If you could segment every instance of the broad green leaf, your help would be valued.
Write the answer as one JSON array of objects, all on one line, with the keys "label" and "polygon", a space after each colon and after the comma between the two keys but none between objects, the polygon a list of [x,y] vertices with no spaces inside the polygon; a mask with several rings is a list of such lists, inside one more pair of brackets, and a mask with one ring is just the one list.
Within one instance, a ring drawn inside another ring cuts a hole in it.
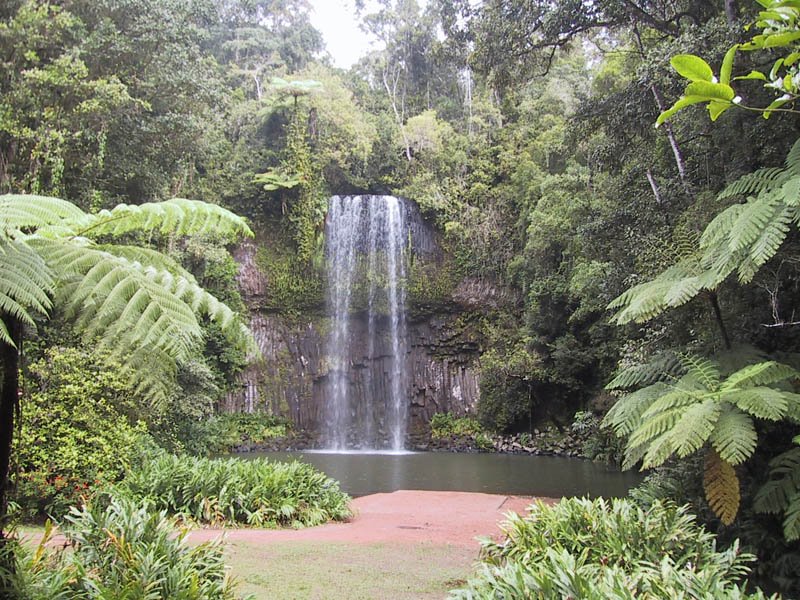
[{"label": "broad green leaf", "polygon": [[716,101],[709,102],[708,109],[710,115],[711,121],[716,121],[722,113],[729,109],[733,104],[728,102]]},{"label": "broad green leaf", "polygon": [[707,98],[700,96],[683,96],[677,100],[673,106],[661,113],[656,122],[656,128],[682,109],[691,105],[707,101]]},{"label": "broad green leaf", "polygon": [[768,119],[771,115],[773,110],[777,109],[791,101],[791,97],[785,95],[773,101],[765,110],[763,114],[764,119]]},{"label": "broad green leaf", "polygon": [[671,58],[670,62],[674,69],[682,76],[694,82],[700,81],[707,82],[712,82],[714,77],[712,69],[706,61],[697,56],[689,54],[680,54]]},{"label": "broad green leaf", "polygon": [[737,50],[738,50],[738,44],[731,47],[726,53],[721,67],[720,78],[720,83],[727,85],[731,80],[731,76],[734,58]]},{"label": "broad green leaf", "polygon": [[764,48],[769,48],[782,47],[788,45],[797,40],[800,39],[800,31],[790,31],[781,33],[768,35],[764,41]]},{"label": "broad green leaf", "polygon": [[701,96],[711,100],[719,100],[731,102],[735,96],[735,91],[729,85],[702,81],[696,81],[687,85],[684,95],[691,96]]},{"label": "broad green leaf", "polygon": [[735,80],[755,80],[768,81],[767,76],[759,71],[753,70],[746,75],[742,76],[738,76],[733,79]]}]

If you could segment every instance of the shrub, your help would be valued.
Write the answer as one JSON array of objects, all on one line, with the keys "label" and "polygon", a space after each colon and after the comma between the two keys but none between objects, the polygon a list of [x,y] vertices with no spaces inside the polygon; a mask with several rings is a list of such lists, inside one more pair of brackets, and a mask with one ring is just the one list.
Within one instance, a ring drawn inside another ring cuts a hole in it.
[{"label": "shrub", "polygon": [[108,598],[122,599],[167,598],[174,600],[232,600],[235,595],[223,561],[223,549],[218,542],[189,546],[186,541],[186,529],[175,535],[174,523],[163,513],[150,512],[145,506],[125,500],[105,497],[80,509],[73,508],[67,518],[68,525],[65,534],[71,550],[53,550],[51,540],[52,529],[48,527],[44,538],[34,553],[17,546],[17,572],[0,580],[6,587],[1,591],[13,597],[35,600],[62,598],[73,600]]},{"label": "shrub", "polygon": [[130,474],[119,487],[121,493],[136,500],[147,499],[156,510],[165,510],[182,518],[215,525],[228,524],[244,524],[256,527],[283,526],[301,527],[318,525],[329,520],[343,520],[350,516],[348,505],[349,497],[340,491],[338,483],[307,464],[297,461],[286,463],[275,462],[260,458],[250,460],[234,459],[209,459],[165,454],[147,462]]},{"label": "shrub", "polygon": [[736,583],[749,572],[745,564],[754,558],[738,551],[738,542],[726,551],[716,551],[714,536],[698,526],[687,508],[656,502],[644,509],[627,500],[606,500],[567,499],[552,507],[539,503],[533,505],[529,517],[511,515],[504,525],[506,540],[498,544],[488,539],[482,542],[482,566],[478,575],[463,589],[452,592],[451,597],[460,599],[519,598],[676,598],[764,598],[762,592],[748,594]]},{"label": "shrub", "polygon": [[248,445],[260,446],[274,439],[284,437],[289,433],[291,425],[284,419],[263,413],[230,413],[214,416],[207,420],[196,432],[196,439],[186,448],[197,454],[217,454],[229,452],[239,446]]},{"label": "shrub", "polygon": [[32,391],[23,398],[21,428],[14,455],[14,487],[11,497],[20,505],[23,518],[41,518],[48,514],[62,516],[72,504],[103,486],[120,479],[129,466],[145,427],[134,422],[132,416],[137,398],[132,385],[114,370],[102,367],[88,352],[72,348],[50,348],[44,352],[43,357],[30,365],[26,384]]},{"label": "shrub", "polygon": [[475,419],[470,417],[456,417],[449,413],[437,413],[433,415],[430,423],[431,429],[431,436],[435,439],[445,439],[454,436],[477,436],[485,432],[479,422]]}]

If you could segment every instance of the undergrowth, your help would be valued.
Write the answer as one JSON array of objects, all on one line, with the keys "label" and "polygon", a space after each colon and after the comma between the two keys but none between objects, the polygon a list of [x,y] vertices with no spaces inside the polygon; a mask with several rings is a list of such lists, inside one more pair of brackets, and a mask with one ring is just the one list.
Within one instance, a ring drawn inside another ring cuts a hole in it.
[{"label": "undergrowth", "polygon": [[136,500],[147,500],[155,510],[165,510],[186,520],[213,525],[245,525],[255,527],[270,527],[289,526],[297,528],[321,524],[330,520],[344,520],[350,516],[348,505],[349,497],[339,489],[339,484],[310,465],[297,461],[285,463],[259,458],[248,460],[234,458],[226,459],[213,459],[163,454],[144,463],[129,474],[118,488],[118,492]]},{"label": "undergrowth", "polygon": [[740,583],[749,571],[747,564],[755,557],[740,552],[736,542],[726,551],[717,551],[713,535],[698,525],[688,509],[657,501],[645,510],[629,500],[564,499],[554,507],[539,503],[532,506],[530,515],[525,517],[512,514],[504,525],[506,539],[499,543],[489,540],[482,541],[482,562],[479,572],[464,588],[451,592],[451,598],[462,600],[485,599],[574,598],[594,599],[675,598],[739,598],[758,599],[767,597],[759,590],[748,594]]}]

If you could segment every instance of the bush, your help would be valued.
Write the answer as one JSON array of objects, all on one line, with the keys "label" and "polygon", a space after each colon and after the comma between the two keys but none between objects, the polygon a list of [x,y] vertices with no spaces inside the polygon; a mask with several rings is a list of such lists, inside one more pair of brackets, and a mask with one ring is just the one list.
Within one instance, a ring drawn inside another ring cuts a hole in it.
[{"label": "bush", "polygon": [[70,549],[52,550],[51,535],[53,530],[48,527],[44,538],[34,553],[17,546],[17,572],[0,579],[8,597],[24,598],[28,600],[121,598],[168,598],[176,600],[232,600],[235,595],[223,561],[223,549],[218,542],[189,546],[186,541],[186,529],[175,535],[174,523],[163,513],[150,512],[145,506],[124,500],[105,497],[80,509],[73,508],[67,518],[68,526],[65,533]]},{"label": "bush", "polygon": [[338,483],[307,464],[297,461],[289,463],[272,462],[262,458],[250,460],[234,459],[210,459],[165,454],[147,462],[130,474],[119,487],[120,493],[136,500],[148,500],[156,510],[163,510],[189,520],[215,525],[228,524],[244,524],[256,527],[272,527],[289,525],[293,527],[313,526],[332,520],[343,520],[350,516],[348,505],[349,497],[340,491]]},{"label": "bush", "polygon": [[217,454],[229,452],[237,447],[247,445],[257,447],[277,438],[285,437],[289,433],[291,424],[284,419],[263,413],[230,413],[214,416],[209,419],[196,430],[196,438],[186,448],[196,454]]},{"label": "bush", "polygon": [[504,525],[506,540],[500,543],[489,540],[482,542],[482,567],[478,575],[463,589],[452,592],[451,597],[458,599],[590,598],[764,598],[759,590],[750,596],[736,583],[749,572],[745,564],[754,558],[738,552],[738,542],[726,551],[716,551],[714,536],[697,525],[687,508],[655,502],[646,510],[628,500],[567,499],[552,507],[541,503],[534,504],[528,517],[512,515]]},{"label": "bush", "polygon": [[456,417],[449,413],[437,413],[433,415],[430,423],[431,429],[431,436],[435,439],[445,439],[454,436],[476,436],[485,432],[479,422],[475,419],[470,417]]},{"label": "bush", "polygon": [[86,351],[70,348],[51,348],[44,352],[43,357],[29,365],[26,387],[32,390],[23,397],[21,403],[21,427],[14,454],[12,499],[19,504],[24,519],[36,519],[49,515],[62,516],[73,505],[102,487],[120,479],[129,467],[146,427],[134,421],[137,398],[130,383],[120,377],[117,371],[101,367]]}]

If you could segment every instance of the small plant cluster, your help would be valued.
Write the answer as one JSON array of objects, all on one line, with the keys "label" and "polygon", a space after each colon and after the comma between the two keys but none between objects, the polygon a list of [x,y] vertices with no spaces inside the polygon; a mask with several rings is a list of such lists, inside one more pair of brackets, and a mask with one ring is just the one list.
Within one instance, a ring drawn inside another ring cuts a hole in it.
[{"label": "small plant cluster", "polygon": [[106,598],[169,598],[173,600],[233,600],[236,596],[223,559],[223,547],[217,542],[189,546],[186,540],[186,529],[175,535],[175,523],[162,512],[153,512],[144,504],[105,496],[79,509],[73,507],[66,518],[67,526],[64,532],[70,549],[53,549],[52,536],[54,531],[49,522],[39,546],[32,553],[18,543],[13,544],[17,562],[15,572],[0,572],[0,596],[38,600],[65,598],[76,600]]},{"label": "small plant cluster", "polygon": [[288,463],[274,462],[260,457],[252,460],[232,459],[212,459],[170,455],[165,453],[145,463],[125,478],[120,487],[120,493],[133,499],[149,501],[154,509],[166,511],[186,520],[215,525],[233,525],[238,524],[260,527],[292,526],[296,528],[319,525],[330,520],[344,520],[350,516],[348,505],[349,497],[339,489],[339,484],[310,465],[297,461]]},{"label": "small plant cluster", "polygon": [[482,563],[479,574],[462,589],[453,591],[450,598],[462,600],[554,598],[619,599],[648,598],[739,598],[758,599],[767,597],[759,590],[748,594],[739,582],[749,571],[747,564],[755,558],[739,551],[737,541],[727,550],[717,552],[713,535],[697,525],[686,507],[657,502],[645,509],[628,500],[612,500],[567,499],[552,507],[538,502],[532,506],[527,518],[512,514],[504,525],[506,540],[499,543],[489,540],[482,541]]},{"label": "small plant cluster", "polygon": [[201,453],[219,454],[228,452],[243,446],[258,447],[265,444],[271,440],[284,437],[289,433],[290,423],[278,417],[262,413],[228,413],[214,416],[205,422],[198,433],[200,439],[195,441],[193,449]]},{"label": "small plant cluster", "polygon": [[433,415],[430,423],[431,429],[431,438],[434,440],[451,440],[455,438],[467,438],[472,441],[476,448],[483,450],[493,450],[494,446],[491,438],[476,419],[468,416],[460,417],[456,417],[450,413],[437,413]]}]

